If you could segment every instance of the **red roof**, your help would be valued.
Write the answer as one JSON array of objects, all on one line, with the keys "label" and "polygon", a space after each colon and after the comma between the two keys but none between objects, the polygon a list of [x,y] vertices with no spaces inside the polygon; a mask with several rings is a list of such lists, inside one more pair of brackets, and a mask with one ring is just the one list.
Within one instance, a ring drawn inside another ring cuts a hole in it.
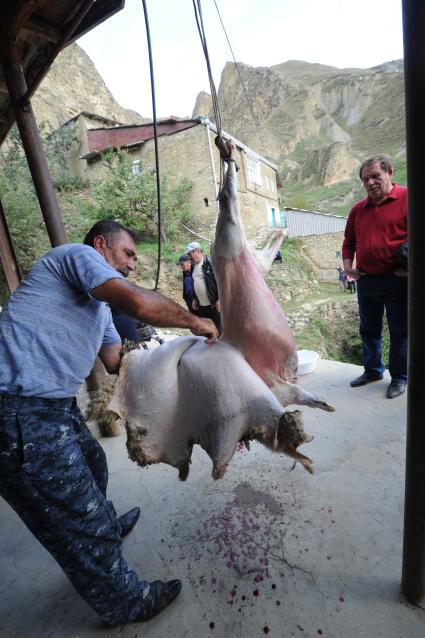
[{"label": "red roof", "polygon": [[[89,129],[87,132],[89,153],[84,157],[87,159],[96,155],[109,149],[140,144],[154,138],[154,128],[152,123],[147,124],[137,125],[116,126],[111,128],[103,128]],[[172,117],[172,118],[158,122],[157,127],[158,136],[169,135],[190,128],[199,124],[199,119],[181,119]]]}]

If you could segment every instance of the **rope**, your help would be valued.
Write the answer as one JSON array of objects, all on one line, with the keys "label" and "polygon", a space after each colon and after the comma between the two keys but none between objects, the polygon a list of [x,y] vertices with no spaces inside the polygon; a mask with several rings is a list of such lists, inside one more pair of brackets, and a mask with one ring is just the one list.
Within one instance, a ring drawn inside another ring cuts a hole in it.
[{"label": "rope", "polygon": [[152,113],[154,136],[156,175],[157,203],[157,234],[158,232],[157,243],[158,247],[157,254],[157,265],[156,278],[154,290],[157,290],[159,281],[161,257],[161,228],[162,224],[161,207],[160,173],[158,142],[157,120],[156,109],[155,84],[154,80],[153,61],[149,23],[146,0],[142,0],[145,21],[149,60],[150,75],[152,102]]},{"label": "rope", "polygon": [[222,19],[220,13],[216,0],[213,0],[217,13],[219,19],[225,36],[237,71],[242,88],[244,94],[252,117],[255,126],[259,137],[264,151],[266,147],[264,141],[262,137],[258,119],[254,112],[253,107],[252,101],[250,99],[243,81],[238,62],[237,62],[227,33]]},{"label": "rope", "polygon": [[206,62],[209,81],[216,128],[219,137],[221,137],[222,129],[221,116],[216,89],[212,73],[206,38],[202,15],[201,0],[193,0],[193,5],[195,13],[195,17]]},{"label": "rope", "polygon": [[215,141],[216,145],[220,151],[221,159],[220,165],[219,190],[222,188],[224,179],[224,167],[222,158],[228,154],[228,151],[222,136],[222,122],[217,93],[212,73],[206,38],[202,15],[201,0],[193,0],[193,4],[197,26],[206,62],[209,81],[211,93],[212,103],[217,134]]},{"label": "rope", "polygon": [[187,230],[192,234],[210,243],[211,244],[213,240],[210,239],[196,232],[192,229],[187,226],[181,222],[178,224]]}]

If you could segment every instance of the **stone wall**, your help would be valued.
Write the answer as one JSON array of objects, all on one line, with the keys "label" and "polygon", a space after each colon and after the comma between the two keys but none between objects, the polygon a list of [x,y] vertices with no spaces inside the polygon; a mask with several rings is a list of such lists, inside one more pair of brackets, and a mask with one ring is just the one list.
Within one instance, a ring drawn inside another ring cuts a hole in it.
[{"label": "stone wall", "polygon": [[337,281],[338,277],[337,266],[342,266],[342,258],[341,254],[343,238],[344,236],[343,232],[338,232],[328,234],[303,237],[303,251],[307,257],[318,271],[321,281]]},{"label": "stone wall", "polygon": [[344,299],[344,301],[339,302],[329,299],[322,299],[315,302],[306,303],[299,306],[297,310],[286,314],[289,324],[295,335],[298,334],[305,329],[313,318],[318,317],[328,323],[341,324],[342,327],[346,322],[351,323],[358,320],[358,308],[357,299],[354,294],[352,298]]}]

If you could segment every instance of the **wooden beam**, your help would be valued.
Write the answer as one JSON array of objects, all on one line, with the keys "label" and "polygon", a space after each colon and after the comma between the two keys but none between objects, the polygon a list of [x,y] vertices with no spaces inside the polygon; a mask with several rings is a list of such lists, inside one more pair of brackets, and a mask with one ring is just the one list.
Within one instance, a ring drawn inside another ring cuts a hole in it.
[{"label": "wooden beam", "polygon": [[59,28],[36,15],[32,15],[25,23],[22,28],[32,33],[40,36],[45,39],[50,41],[56,43],[60,40],[62,36],[62,32]]},{"label": "wooden beam", "polygon": [[116,13],[124,8],[125,0],[103,0],[102,3],[96,1],[67,42],[71,43],[103,22]]},{"label": "wooden beam", "polygon": [[408,377],[408,388],[405,501],[403,550],[402,592],[410,603],[421,605],[425,598],[425,435],[422,404],[424,395],[423,368],[425,349],[425,298],[423,292],[423,285],[425,270],[423,256],[423,238],[425,234],[425,192],[423,174],[423,151],[425,143],[425,128],[423,118],[425,106],[425,42],[423,36],[423,26],[425,19],[425,6],[422,0],[403,0],[404,55],[406,119],[407,169],[409,200],[408,222],[409,232],[409,270]]},{"label": "wooden beam", "polygon": [[52,246],[57,246],[67,242],[65,227],[60,214],[52,181],[48,168],[36,122],[30,101],[25,98],[28,88],[19,60],[18,53],[13,45],[9,44],[0,51],[0,57],[16,120],[41,209]]},{"label": "wooden beam", "polygon": [[10,234],[8,228],[2,205],[0,200],[0,257],[10,293],[12,294],[19,284],[22,278],[18,262],[14,250]]},{"label": "wooden beam", "polygon": [[34,11],[37,5],[37,0],[7,0],[4,4],[7,6],[2,6],[2,11],[0,31],[12,40],[16,37],[22,27]]},{"label": "wooden beam", "polygon": [[32,80],[26,93],[22,98],[23,103],[29,100],[38,87],[40,83],[45,76],[53,62],[62,49],[67,45],[76,30],[96,0],[83,0],[73,18],[67,23],[59,41],[53,46],[53,50],[51,54],[38,71],[36,75]]}]

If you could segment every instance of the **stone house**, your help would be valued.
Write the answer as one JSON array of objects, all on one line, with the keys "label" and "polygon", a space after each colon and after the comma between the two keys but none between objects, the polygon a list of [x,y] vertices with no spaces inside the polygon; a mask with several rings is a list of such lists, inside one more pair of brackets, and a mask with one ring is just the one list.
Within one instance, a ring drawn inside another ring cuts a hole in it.
[{"label": "stone house", "polygon": [[[189,202],[195,230],[210,237],[216,221],[218,209],[217,199],[220,177],[220,158],[214,143],[216,128],[206,117],[188,118],[171,117],[158,122],[160,169],[162,175],[167,175],[170,182],[186,177],[192,184]],[[73,122],[76,132],[76,141],[70,157],[70,163],[75,171],[85,179],[91,180],[99,178],[105,169],[102,154],[112,148],[126,148],[132,157],[134,171],[155,167],[153,128],[152,122],[138,125],[124,125],[83,111],[67,123]],[[254,238],[259,228],[281,226],[281,219],[279,209],[277,167],[271,162],[232,137],[237,146],[238,182],[240,207],[248,238]],[[224,138],[231,138],[229,134],[223,133]]]}]

